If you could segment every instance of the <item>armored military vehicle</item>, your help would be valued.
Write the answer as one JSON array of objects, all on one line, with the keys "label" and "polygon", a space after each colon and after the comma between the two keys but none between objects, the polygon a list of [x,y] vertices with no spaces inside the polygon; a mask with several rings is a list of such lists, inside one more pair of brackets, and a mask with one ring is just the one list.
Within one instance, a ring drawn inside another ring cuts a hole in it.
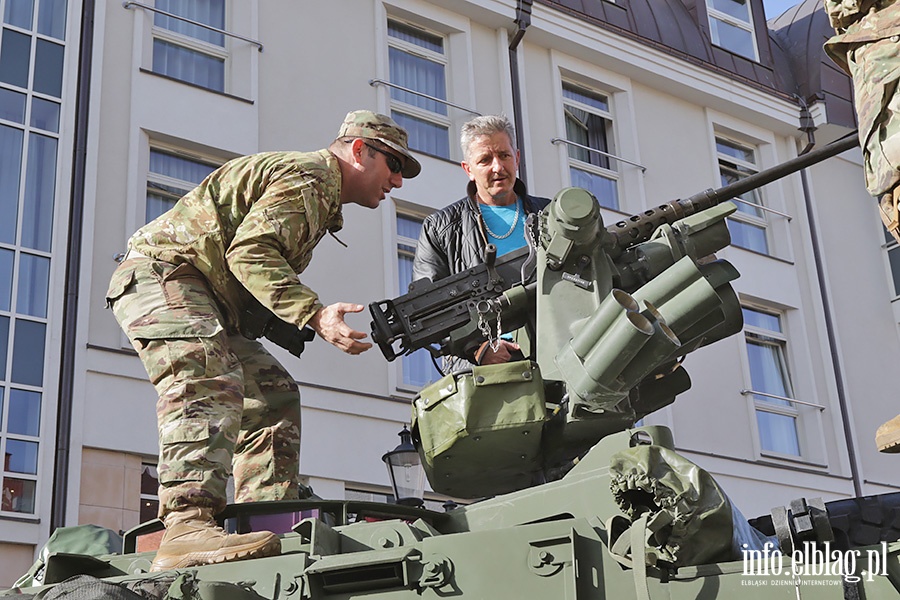
[{"label": "armored military vehicle", "polygon": [[688,599],[739,598],[900,598],[900,496],[890,495],[824,504],[820,499],[799,499],[748,522],[710,475],[675,452],[671,434],[665,427],[634,427],[642,417],[670,403],[691,384],[681,361],[686,354],[742,330],[742,310],[730,283],[740,275],[732,265],[714,256],[731,241],[724,220],[736,207],[726,200],[856,145],[852,137],[718,190],[674,201],[605,229],[595,199],[583,189],[565,188],[527,228],[528,247],[498,258],[490,247],[485,264],[439,282],[416,281],[405,296],[371,304],[373,338],[388,359],[425,347],[435,355],[471,356],[474,349],[516,329],[531,340],[526,359],[454,372],[422,390],[413,402],[411,434],[433,490],[473,503],[438,512],[401,504],[317,500],[231,505],[221,517],[229,528],[244,532],[270,512],[291,513],[293,525],[282,537],[282,556],[200,567],[172,573],[148,573],[154,551],[137,551],[139,538],[162,527],[155,521],[126,533],[122,552],[98,556],[49,551],[29,582],[41,585],[20,590],[46,597],[93,593],[121,597],[316,599],[323,598],[401,599],[406,598]]}]

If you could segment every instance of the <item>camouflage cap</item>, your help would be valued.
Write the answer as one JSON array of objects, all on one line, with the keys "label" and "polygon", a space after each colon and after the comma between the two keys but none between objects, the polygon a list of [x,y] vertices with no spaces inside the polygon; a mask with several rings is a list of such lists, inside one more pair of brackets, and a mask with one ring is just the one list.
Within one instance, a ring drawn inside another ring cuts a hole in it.
[{"label": "camouflage cap", "polygon": [[408,133],[394,121],[390,117],[367,110],[357,110],[347,114],[342,124],[337,138],[356,137],[377,140],[406,158],[401,174],[405,178],[413,178],[421,172],[421,165],[412,155],[408,148]]}]

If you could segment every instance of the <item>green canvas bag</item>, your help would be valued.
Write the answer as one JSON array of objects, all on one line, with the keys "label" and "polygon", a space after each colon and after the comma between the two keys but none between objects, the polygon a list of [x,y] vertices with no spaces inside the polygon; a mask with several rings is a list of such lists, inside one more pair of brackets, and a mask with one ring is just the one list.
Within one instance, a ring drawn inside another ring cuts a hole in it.
[{"label": "green canvas bag", "polygon": [[471,370],[450,374],[422,390],[413,402],[412,429],[429,481],[436,492],[462,498],[470,498],[505,493],[531,485],[535,474],[541,470],[540,453],[542,426],[547,417],[543,383],[537,363],[525,360],[495,365],[477,366]]}]

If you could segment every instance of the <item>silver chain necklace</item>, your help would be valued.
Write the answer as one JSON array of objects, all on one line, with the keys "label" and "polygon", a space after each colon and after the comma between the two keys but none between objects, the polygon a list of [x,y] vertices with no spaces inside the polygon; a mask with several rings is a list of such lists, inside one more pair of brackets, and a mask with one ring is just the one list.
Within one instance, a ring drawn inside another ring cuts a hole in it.
[{"label": "silver chain necklace", "polygon": [[492,231],[488,225],[487,220],[484,216],[484,213],[481,204],[479,204],[479,210],[481,213],[482,221],[487,232],[490,236],[496,239],[506,239],[514,232],[520,216],[521,208],[518,198],[516,201],[516,212],[514,216],[514,219],[510,228],[505,234],[499,235]]}]

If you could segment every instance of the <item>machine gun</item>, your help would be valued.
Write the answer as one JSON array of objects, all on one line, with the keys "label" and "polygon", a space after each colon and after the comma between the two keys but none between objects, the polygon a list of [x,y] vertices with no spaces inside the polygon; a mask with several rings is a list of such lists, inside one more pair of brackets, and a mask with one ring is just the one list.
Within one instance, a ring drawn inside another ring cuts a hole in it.
[{"label": "machine gun", "polygon": [[[472,331],[471,323],[477,322],[478,310],[486,308],[485,302],[497,301],[502,294],[523,280],[521,269],[530,252],[525,248],[497,258],[489,245],[484,263],[436,282],[425,279],[411,283],[407,294],[391,300],[370,303],[372,337],[388,361],[426,347],[435,355],[466,354],[485,339]],[[858,140],[855,133],[833,143],[719,189],[709,189],[685,199],[677,199],[622,220],[606,228],[602,245],[607,255],[617,262],[617,287],[631,288],[654,277],[662,263],[652,261],[653,249],[659,249],[658,245],[636,248],[640,244],[648,241],[661,226],[671,224],[857,146]],[[550,251],[551,263],[546,266],[552,270],[561,270],[560,250]],[[512,329],[522,326],[518,321],[506,323]]]},{"label": "machine gun", "polygon": [[[476,328],[478,309],[487,310],[490,304],[521,280],[521,268],[529,253],[527,248],[520,249],[497,259],[495,246],[488,244],[484,263],[437,282],[424,279],[410,283],[408,294],[392,300],[384,300],[370,304],[372,337],[388,361],[421,348],[429,348],[434,355],[468,354],[483,341],[483,333]],[[510,322],[514,329],[522,325]],[[399,342],[399,349],[394,348],[394,342]]]},{"label": "machine gun", "polygon": [[[676,200],[604,228],[596,199],[584,189],[564,188],[527,228],[528,248],[498,258],[489,246],[485,263],[438,282],[414,281],[407,295],[370,304],[372,337],[389,360],[425,347],[434,355],[471,356],[477,346],[524,325],[534,343],[526,363],[475,367],[472,372],[450,374],[421,392],[414,402],[413,430],[433,489],[453,495],[473,497],[503,493],[542,479],[591,447],[602,437],[631,426],[636,420],[674,401],[675,396],[690,388],[690,379],[680,362],[687,353],[741,331],[743,321],[740,303],[730,283],[740,275],[731,264],[714,256],[731,242],[725,219],[737,209],[727,200],[856,146],[854,135],[719,189]],[[489,394],[482,388],[496,382]]]}]

